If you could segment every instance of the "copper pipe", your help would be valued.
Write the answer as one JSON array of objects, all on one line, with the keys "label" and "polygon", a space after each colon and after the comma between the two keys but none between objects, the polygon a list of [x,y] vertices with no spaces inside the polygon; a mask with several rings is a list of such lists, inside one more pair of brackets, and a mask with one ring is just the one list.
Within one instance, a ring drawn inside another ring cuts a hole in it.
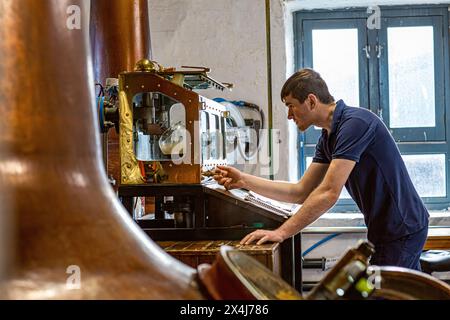
[{"label": "copper pipe", "polygon": [[91,0],[90,25],[90,36],[93,55],[94,73],[94,77],[97,82],[104,83],[106,78],[112,77],[117,78],[120,72],[133,70],[135,63],[139,60],[144,58],[151,59],[151,50],[149,22],[148,7],[148,0]]},{"label": "copper pipe", "polygon": [[[148,7],[148,0],[91,0],[90,17],[90,39],[93,56],[94,78],[97,83],[105,84],[106,78],[118,78],[118,74],[123,71],[132,71],[136,62],[143,58],[151,59],[151,46]],[[116,191],[120,180],[119,140],[115,130],[110,130],[108,133],[104,134],[102,144],[104,165],[109,176],[112,176],[116,182],[115,189]]]},{"label": "copper pipe", "polygon": [[0,123],[0,203],[8,203],[15,220],[16,240],[14,273],[0,284],[0,298],[25,299],[117,299],[197,299],[203,297],[194,280],[195,270],[170,257],[143,233],[132,221],[109,186],[101,166],[97,120],[95,115],[93,79],[87,26],[69,31],[66,25],[68,17],[67,9],[71,5],[79,6],[83,18],[90,2],[82,0],[12,0],[0,2],[0,74]]}]

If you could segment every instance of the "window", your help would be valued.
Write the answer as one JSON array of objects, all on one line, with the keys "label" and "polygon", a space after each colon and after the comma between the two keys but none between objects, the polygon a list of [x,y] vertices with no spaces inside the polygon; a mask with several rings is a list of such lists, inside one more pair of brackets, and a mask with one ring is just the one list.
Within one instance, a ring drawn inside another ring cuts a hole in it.
[{"label": "window", "polygon": [[[331,11],[327,10],[299,11],[294,13],[295,49],[296,68],[311,67],[318,71],[328,84],[331,93],[337,100],[342,99],[349,105],[368,109],[375,113],[384,121],[397,143],[415,187],[429,209],[445,209],[450,206],[449,165],[449,150],[450,132],[448,114],[445,110],[450,98],[449,79],[449,45],[448,32],[449,26],[448,7],[437,5],[430,6],[400,7],[402,6],[380,7],[381,18],[379,28],[368,28],[367,19],[373,13],[367,13],[367,8],[356,8]],[[314,127],[299,135],[300,171],[302,175],[312,159],[317,141],[322,129]],[[334,211],[357,211],[356,206],[344,189]]]}]

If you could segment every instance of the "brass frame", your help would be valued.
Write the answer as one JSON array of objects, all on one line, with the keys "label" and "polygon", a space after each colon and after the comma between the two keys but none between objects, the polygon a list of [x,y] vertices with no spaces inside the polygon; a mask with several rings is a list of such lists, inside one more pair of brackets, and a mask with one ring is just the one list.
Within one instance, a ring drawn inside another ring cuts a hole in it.
[{"label": "brass frame", "polygon": [[[120,184],[125,185],[144,183],[134,151],[133,144],[133,121],[132,100],[135,95],[144,92],[159,92],[182,103],[185,107],[186,117],[186,128],[190,135],[191,140],[187,147],[187,154],[189,154],[189,159],[185,159],[184,163],[179,164],[175,164],[171,161],[165,161],[161,162],[164,172],[169,176],[165,183],[200,183],[202,166],[201,161],[200,150],[195,150],[195,145],[200,146],[200,129],[198,126],[200,119],[200,111],[205,110],[210,113],[218,114],[223,117],[227,116],[226,108],[218,103],[211,107],[205,101],[205,99],[193,91],[188,90],[179,85],[165,79],[154,72],[148,71],[135,71],[133,72],[123,72],[119,74],[119,102],[120,124],[120,135],[119,140],[121,177]],[[205,161],[205,166],[209,169],[214,166],[219,165],[225,165],[227,161]]]}]

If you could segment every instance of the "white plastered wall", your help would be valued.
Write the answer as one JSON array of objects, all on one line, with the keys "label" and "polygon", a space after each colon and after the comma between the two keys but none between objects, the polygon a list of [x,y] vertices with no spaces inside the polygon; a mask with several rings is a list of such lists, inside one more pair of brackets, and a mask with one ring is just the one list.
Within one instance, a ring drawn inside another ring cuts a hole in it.
[{"label": "white plastered wall", "polygon": [[[233,91],[224,92],[213,90],[200,91],[199,93],[209,98],[220,97],[231,100],[242,100],[256,104],[264,110],[266,118],[265,127],[267,128],[268,94],[265,0],[149,0],[149,7],[153,59],[165,66],[179,67],[183,65],[204,66],[211,68],[210,76],[220,81],[234,83]],[[273,72],[276,78],[275,82],[284,81],[285,74],[284,51],[284,36],[280,36],[284,27],[282,8],[282,1],[272,1],[272,18],[273,28],[276,35],[272,39],[272,52],[276,57]],[[273,107],[274,119],[272,128],[281,129],[281,136],[274,135],[274,140],[277,144],[276,148],[281,145],[281,154],[286,154],[286,138],[285,121],[278,121],[286,117],[285,109],[280,109],[281,103],[276,103]],[[251,173],[264,176],[264,170],[267,166],[263,163],[262,165],[246,165],[245,170]],[[282,179],[287,177],[287,167],[283,159],[276,177]],[[275,89],[273,93],[274,101],[279,100],[279,90]]]},{"label": "white plastered wall", "polygon": [[[220,81],[235,83],[235,88],[230,93],[213,90],[204,91],[200,93],[210,98],[221,97],[232,100],[243,100],[257,104],[265,110],[267,124],[268,92],[265,5],[265,0],[149,0],[149,6],[152,42],[153,58],[163,65],[179,67],[183,65],[206,66],[211,68],[211,76]],[[428,4],[448,3],[448,1],[381,0],[377,1],[359,0],[270,0],[271,45],[273,128],[280,131],[273,135],[274,154],[278,163],[275,167],[275,179],[294,180],[298,177],[297,137],[297,130],[294,124],[287,121],[285,107],[280,100],[279,93],[286,78],[294,72],[294,64],[292,12],[297,10],[328,9],[347,7],[367,7],[374,5]],[[246,165],[245,170],[253,174],[265,175],[261,165]]]}]

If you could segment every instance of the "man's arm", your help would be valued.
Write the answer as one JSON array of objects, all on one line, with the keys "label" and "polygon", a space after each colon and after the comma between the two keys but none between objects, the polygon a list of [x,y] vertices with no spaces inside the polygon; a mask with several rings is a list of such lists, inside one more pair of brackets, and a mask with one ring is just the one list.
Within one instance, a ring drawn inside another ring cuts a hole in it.
[{"label": "man's arm", "polygon": [[241,240],[241,244],[249,244],[258,240],[257,244],[262,244],[268,241],[277,242],[281,242],[299,232],[317,219],[334,205],[338,199],[342,189],[356,163],[355,161],[343,159],[333,159],[322,182],[310,195],[305,201],[299,211],[279,227],[275,230],[257,230],[249,234]]},{"label": "man's arm", "polygon": [[322,181],[327,171],[329,165],[320,163],[312,163],[310,165],[302,177],[297,183],[293,183],[281,181],[273,181],[253,176],[247,182],[248,189],[260,194],[266,197],[277,200],[282,201],[302,204],[311,193]]},{"label": "man's arm", "polygon": [[309,195],[321,182],[327,172],[328,164],[316,163],[312,163],[308,168],[298,183],[293,183],[282,181],[274,181],[258,177],[241,172],[235,168],[219,166],[214,177],[217,181],[228,189],[232,189],[238,187],[245,188],[260,194],[266,197],[281,201],[302,204]]}]

